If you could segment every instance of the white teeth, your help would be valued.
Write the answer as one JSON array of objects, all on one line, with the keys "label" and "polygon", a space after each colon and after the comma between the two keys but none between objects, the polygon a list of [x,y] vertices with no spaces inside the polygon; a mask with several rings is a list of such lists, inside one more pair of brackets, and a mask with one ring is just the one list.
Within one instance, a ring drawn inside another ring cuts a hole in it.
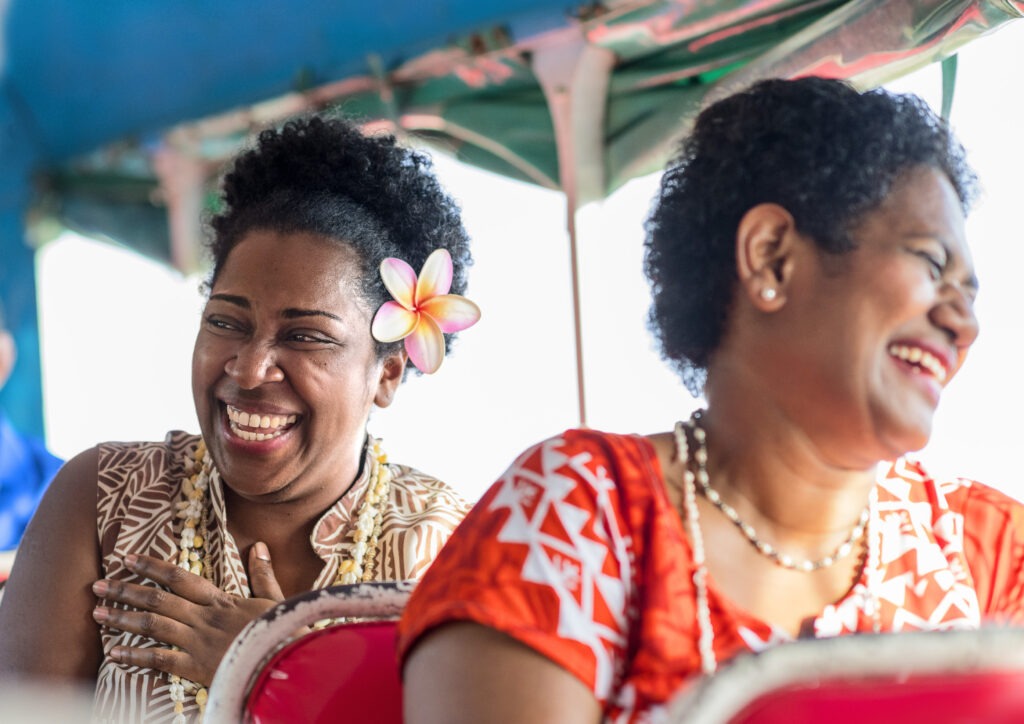
[{"label": "white teeth", "polygon": [[945,366],[935,355],[919,347],[913,347],[906,345],[900,345],[892,344],[888,350],[889,354],[894,357],[918,366],[929,373],[941,383],[945,382],[948,374]]},{"label": "white teeth", "polygon": [[271,433],[258,433],[243,429],[231,421],[229,424],[233,434],[244,440],[251,441],[262,441],[272,439],[280,436],[284,434],[285,430],[278,430]]},{"label": "white teeth", "polygon": [[231,432],[245,440],[269,440],[275,437],[280,437],[285,434],[285,430],[276,430],[272,432],[254,432],[251,430],[245,430],[232,422],[227,423],[231,427]]},{"label": "white teeth", "polygon": [[[262,415],[246,412],[227,404],[227,413],[231,430],[237,436],[248,441],[259,441],[271,439],[279,436],[285,432],[287,427],[297,422],[297,415],[293,414],[285,416],[275,415]],[[254,429],[265,430],[269,432],[255,432]],[[242,428],[251,428],[247,430]]]}]

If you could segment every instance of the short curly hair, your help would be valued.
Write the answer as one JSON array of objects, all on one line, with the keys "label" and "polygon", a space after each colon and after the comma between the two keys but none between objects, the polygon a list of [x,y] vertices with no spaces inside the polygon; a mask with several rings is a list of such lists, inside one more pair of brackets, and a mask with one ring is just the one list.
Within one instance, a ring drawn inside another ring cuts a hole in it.
[{"label": "short curly hair", "polygon": [[[442,247],[450,252],[454,268],[451,293],[462,294],[466,286],[467,267],[472,264],[468,236],[462,224],[458,205],[442,188],[432,172],[432,162],[426,155],[399,145],[391,134],[365,135],[351,122],[344,119],[315,116],[288,121],[280,130],[265,130],[259,135],[255,147],[238,155],[222,182],[223,210],[208,220],[212,231],[208,246],[214,265],[206,287],[212,289],[232,249],[253,229],[283,233],[308,232],[332,238],[354,250],[359,257],[362,296],[373,311],[390,298],[379,273],[380,263],[387,257],[399,257],[418,270],[432,251]],[[376,343],[380,358],[399,347],[401,343]],[[455,335],[445,334],[447,352]]]},{"label": "short curly hair", "polygon": [[862,215],[882,203],[899,175],[913,166],[930,166],[943,172],[952,184],[966,213],[977,193],[977,180],[949,126],[918,97],[877,90],[861,93],[843,81],[811,77],[795,80],[765,80],[703,109],[666,170],[646,224],[644,268],[654,296],[648,320],[665,359],[677,370],[688,390],[696,397],[704,387],[709,359],[721,341],[738,280],[735,265],[735,233],[744,213],[759,203],[776,203],[790,211],[800,232],[809,236],[827,253],[841,254],[855,247],[848,233]]}]

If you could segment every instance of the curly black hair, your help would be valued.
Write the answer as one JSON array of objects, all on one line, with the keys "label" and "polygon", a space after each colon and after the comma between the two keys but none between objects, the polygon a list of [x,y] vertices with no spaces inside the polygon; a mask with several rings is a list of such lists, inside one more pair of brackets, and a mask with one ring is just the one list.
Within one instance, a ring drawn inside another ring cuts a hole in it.
[{"label": "curly black hair", "polygon": [[[328,237],[355,250],[359,258],[362,296],[373,311],[390,298],[379,273],[380,263],[387,257],[399,257],[418,270],[432,251],[444,247],[451,255],[454,269],[451,293],[461,294],[465,291],[467,268],[472,262],[468,236],[462,224],[458,204],[446,194],[432,172],[432,162],[425,154],[400,146],[392,135],[365,135],[349,120],[315,116],[289,121],[279,130],[262,131],[254,148],[240,154],[222,181],[223,210],[208,221],[213,233],[208,243],[214,266],[206,287],[211,289],[232,249],[253,229],[283,233],[308,232]],[[382,357],[402,344],[377,342],[377,354]],[[450,349],[453,335],[445,334],[446,348]]]},{"label": "curly black hair", "polygon": [[966,213],[977,193],[977,180],[949,126],[918,97],[879,90],[861,93],[842,81],[811,77],[797,80],[765,80],[703,109],[667,168],[646,224],[644,268],[652,289],[653,302],[648,321],[661,346],[662,356],[679,372],[686,387],[695,397],[704,388],[709,360],[721,340],[738,279],[735,266],[735,233],[744,213],[759,203],[776,203],[790,211],[800,232],[810,236],[825,253],[841,254],[855,247],[848,233],[862,215],[880,205],[899,175],[911,167],[924,165],[939,169],[949,178]]}]

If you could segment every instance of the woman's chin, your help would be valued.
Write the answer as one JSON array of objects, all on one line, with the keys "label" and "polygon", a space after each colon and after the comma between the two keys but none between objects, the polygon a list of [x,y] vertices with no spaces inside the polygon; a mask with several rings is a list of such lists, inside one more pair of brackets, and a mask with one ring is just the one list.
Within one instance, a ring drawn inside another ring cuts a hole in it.
[{"label": "woman's chin", "polygon": [[924,448],[930,440],[932,428],[930,415],[926,421],[919,420],[912,424],[903,423],[894,429],[892,426],[885,426],[880,437],[883,447],[886,452],[883,458],[891,460],[910,453],[914,453]]}]

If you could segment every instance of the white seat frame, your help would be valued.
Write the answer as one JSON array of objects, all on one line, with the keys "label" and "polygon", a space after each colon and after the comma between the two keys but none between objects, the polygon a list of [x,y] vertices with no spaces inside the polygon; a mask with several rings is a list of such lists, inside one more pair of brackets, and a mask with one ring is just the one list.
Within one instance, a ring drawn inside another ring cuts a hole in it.
[{"label": "white seat frame", "polygon": [[235,639],[219,665],[210,688],[204,719],[209,724],[235,724],[243,720],[243,710],[251,687],[262,668],[277,651],[295,639],[294,632],[324,619],[345,618],[392,620],[399,618],[414,586],[414,581],[380,582],[335,586],[305,593],[282,602],[246,626]]},{"label": "white seat frame", "polygon": [[728,721],[761,696],[784,687],[830,680],[882,677],[891,679],[911,675],[969,674],[989,672],[1024,671],[1024,627],[989,626],[978,630],[932,631],[852,635],[826,639],[802,640],[778,645],[756,654],[739,656],[727,663],[714,675],[688,684],[685,690],[669,704],[669,721],[679,724],[721,724]]}]

